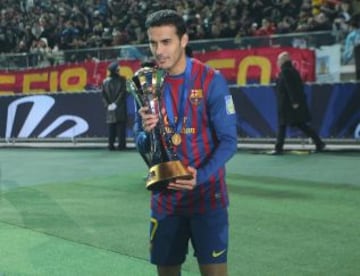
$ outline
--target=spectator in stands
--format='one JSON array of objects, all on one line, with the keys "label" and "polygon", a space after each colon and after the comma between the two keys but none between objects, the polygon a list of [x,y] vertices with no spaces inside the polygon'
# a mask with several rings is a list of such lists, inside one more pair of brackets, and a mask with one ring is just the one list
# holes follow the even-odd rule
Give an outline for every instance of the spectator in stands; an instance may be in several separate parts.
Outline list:
[{"label": "spectator in stands", "polygon": [[351,27],[350,31],[347,35],[345,41],[344,49],[342,57],[342,61],[344,64],[348,64],[352,59],[354,55],[354,47],[360,44],[360,31],[359,22],[355,20],[353,20],[350,25]]},{"label": "spectator in stands", "polygon": [[326,2],[326,0],[312,0],[311,2],[312,10],[312,14],[315,16],[319,14],[321,10],[321,6],[325,4]]},{"label": "spectator in stands", "polygon": [[256,30],[254,35],[257,36],[269,36],[274,34],[276,30],[275,26],[274,25],[269,19],[265,18],[263,18],[261,24],[260,28],[259,28]]},{"label": "spectator in stands", "polygon": [[54,64],[54,58],[52,53],[52,49],[48,46],[48,43],[46,38],[41,38],[38,40],[34,40],[29,52],[33,54],[34,61],[34,65],[36,65],[39,67],[47,67]]},{"label": "spectator in stands", "polygon": [[344,50],[342,58],[342,62],[345,64],[351,63],[349,62],[354,59],[355,61],[355,67],[356,79],[360,81],[360,19],[360,15],[356,15],[358,16],[354,16],[351,25],[351,30],[346,37],[345,41]]},{"label": "spectator in stands", "polygon": [[326,13],[325,12],[321,12],[316,15],[310,18],[308,22],[307,28],[304,30],[308,32],[319,31],[328,31],[332,30],[332,24],[329,19]]},{"label": "spectator in stands", "polygon": [[[233,0],[221,1],[217,0],[197,1],[190,0],[174,1],[155,0],[151,1],[123,1],[117,0],[107,1],[103,0],[69,1],[48,0],[44,1],[10,1],[0,0],[0,15],[1,19],[0,30],[0,52],[8,53],[17,51],[28,52],[34,40],[38,40],[41,36],[47,39],[49,47],[53,48],[56,44],[60,50],[69,50],[81,48],[113,46],[120,46],[130,44],[140,44],[146,42],[146,31],[144,25],[144,19],[150,13],[161,8],[176,9],[184,18],[188,26],[191,39],[232,38],[251,35],[254,30],[249,30],[249,26],[253,23],[261,26],[263,17],[269,20],[277,33],[284,33],[296,31],[303,32],[322,30],[331,30],[331,26],[335,18],[344,18],[345,23],[340,30],[345,29],[348,18],[353,16],[352,10],[357,11],[358,1],[352,1],[350,6],[350,0],[279,0],[275,1],[265,0]],[[274,30],[264,30],[260,27],[257,35],[272,34]],[[66,61],[74,60],[73,55],[66,55]],[[313,8],[317,9],[313,16],[312,12]],[[290,20],[281,20],[286,17]]]},{"label": "spectator in stands", "polygon": [[299,13],[299,15],[297,19],[297,25],[295,31],[298,32],[307,32],[310,28],[310,23],[312,19],[312,17],[311,6],[309,6],[305,4],[303,4]]},{"label": "spectator in stands", "polygon": [[289,16],[284,16],[277,24],[276,33],[279,34],[283,34],[290,33],[294,31],[296,26],[295,25],[295,19]]},{"label": "spectator in stands", "polygon": [[279,21],[282,17],[286,17],[286,16],[290,17],[295,20],[299,15],[300,9],[303,2],[302,0],[295,0],[297,1],[291,0],[283,0],[275,6],[276,9],[277,7],[280,11],[280,18],[278,19]]},{"label": "spectator in stands", "polygon": [[262,0],[255,0],[253,1],[249,1],[249,3],[247,6],[247,7],[249,10],[249,14],[252,19],[259,24],[264,16],[263,11],[266,6]]},{"label": "spectator in stands", "polygon": [[352,16],[349,9],[350,9],[350,5],[347,3],[340,3],[340,4],[336,6],[336,13],[333,18],[333,30],[341,32],[340,33],[341,37],[348,32],[350,28],[350,24],[352,17]]},{"label": "spectator in stands", "polygon": [[239,28],[239,23],[238,25],[237,18],[235,17],[230,17],[228,21],[224,23],[223,27],[222,36],[225,38],[231,38],[236,36],[238,32]]},{"label": "spectator in stands", "polygon": [[258,30],[258,28],[259,28],[257,23],[255,22],[254,22],[250,24],[246,32],[248,34],[246,35],[252,36],[256,36],[256,34]]},{"label": "spectator in stands", "polygon": [[324,150],[325,144],[318,135],[308,124],[311,118],[309,110],[307,105],[303,82],[299,73],[292,64],[290,56],[288,52],[281,52],[278,57],[278,65],[280,70],[281,70],[277,81],[276,88],[278,103],[277,110],[278,108],[278,129],[277,138],[274,151],[270,153],[274,155],[279,155],[283,153],[283,148],[286,134],[286,130],[288,126],[296,127],[309,137],[311,137],[316,147],[316,153]]}]

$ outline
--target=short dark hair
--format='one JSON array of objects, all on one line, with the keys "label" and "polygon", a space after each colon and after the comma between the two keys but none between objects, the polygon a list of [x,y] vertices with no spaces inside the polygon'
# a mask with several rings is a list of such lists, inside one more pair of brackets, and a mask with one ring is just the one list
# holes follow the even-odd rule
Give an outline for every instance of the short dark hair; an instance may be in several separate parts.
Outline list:
[{"label": "short dark hair", "polygon": [[176,32],[180,39],[186,32],[186,24],[182,16],[178,14],[175,10],[165,9],[164,10],[160,10],[153,13],[149,15],[145,23],[146,28],[148,29],[152,27],[157,27],[167,25],[172,25],[176,27]]},{"label": "short dark hair", "polygon": [[108,69],[110,73],[117,73],[119,70],[119,65],[117,61],[114,61],[108,65]]}]

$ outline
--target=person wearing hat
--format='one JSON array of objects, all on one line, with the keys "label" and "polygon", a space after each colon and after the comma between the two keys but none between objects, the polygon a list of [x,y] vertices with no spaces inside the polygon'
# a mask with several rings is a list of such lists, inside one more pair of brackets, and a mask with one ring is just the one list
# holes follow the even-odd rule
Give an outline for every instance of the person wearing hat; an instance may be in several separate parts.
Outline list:
[{"label": "person wearing hat", "polygon": [[126,87],[126,79],[119,74],[119,65],[116,61],[111,63],[108,67],[109,76],[103,81],[102,90],[102,95],[105,107],[107,109],[106,114],[106,122],[108,125],[108,150],[116,150],[115,144],[116,136],[118,139],[118,143],[117,150],[124,150],[126,147],[126,127],[127,119],[126,98],[127,94]]}]

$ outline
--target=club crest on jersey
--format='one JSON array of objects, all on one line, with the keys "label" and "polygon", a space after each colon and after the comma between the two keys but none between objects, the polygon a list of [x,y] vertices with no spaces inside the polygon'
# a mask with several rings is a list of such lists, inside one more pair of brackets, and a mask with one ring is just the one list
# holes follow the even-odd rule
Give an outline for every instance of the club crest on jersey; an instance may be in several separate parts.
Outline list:
[{"label": "club crest on jersey", "polygon": [[190,95],[189,100],[190,98],[190,102],[194,105],[199,105],[201,100],[203,99],[203,90],[201,89],[192,89]]},{"label": "club crest on jersey", "polygon": [[231,95],[226,95],[225,98],[226,112],[228,115],[235,114],[235,109],[232,97]]}]

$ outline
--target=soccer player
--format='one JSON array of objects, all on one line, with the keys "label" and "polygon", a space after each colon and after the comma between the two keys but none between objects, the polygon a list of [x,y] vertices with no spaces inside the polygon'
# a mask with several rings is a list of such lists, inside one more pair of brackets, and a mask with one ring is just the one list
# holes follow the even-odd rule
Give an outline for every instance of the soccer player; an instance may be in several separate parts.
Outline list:
[{"label": "soccer player", "polygon": [[[151,262],[157,266],[158,275],[177,276],[181,274],[181,266],[185,260],[190,239],[202,275],[227,275],[228,231],[228,206],[229,202],[225,177],[225,163],[236,153],[237,145],[236,116],[232,99],[225,79],[219,72],[188,56],[185,50],[189,40],[184,19],[173,10],[160,10],[150,15],[146,21],[147,33],[151,51],[159,68],[167,70],[161,98],[163,108],[162,112],[168,135],[177,137],[173,142],[177,156],[192,174],[193,180],[173,180],[165,189],[152,191],[151,200],[150,252]],[[147,107],[141,107],[138,111],[135,125],[137,149],[145,152],[149,150],[149,134],[159,122],[159,115],[149,113]]]}]

